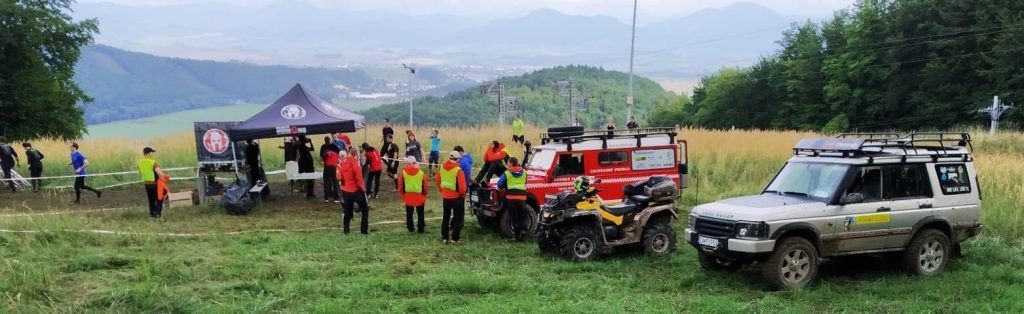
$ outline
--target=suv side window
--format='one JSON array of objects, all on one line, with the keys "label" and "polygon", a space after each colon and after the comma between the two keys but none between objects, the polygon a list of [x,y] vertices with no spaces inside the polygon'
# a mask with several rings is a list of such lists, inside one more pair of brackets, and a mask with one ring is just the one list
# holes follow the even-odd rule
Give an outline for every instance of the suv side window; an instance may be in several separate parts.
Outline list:
[{"label": "suv side window", "polygon": [[963,164],[948,164],[944,165],[937,165],[935,166],[940,187],[944,195],[966,194],[971,192],[970,178],[965,165]]},{"label": "suv side window", "polygon": [[931,187],[926,172],[926,168],[924,164],[899,164],[885,166],[884,171],[883,197],[887,200],[896,199],[923,198],[929,198],[933,196]]},{"label": "suv side window", "polygon": [[626,165],[628,159],[628,153],[625,151],[618,151],[616,152],[599,152],[598,157],[599,165],[604,167],[605,166],[621,166]]},{"label": "suv side window", "polygon": [[860,193],[864,198],[864,202],[874,202],[882,200],[882,171],[881,167],[861,167],[857,169],[857,173],[854,180],[850,185],[846,192],[847,194],[854,193]]},{"label": "suv side window", "polygon": [[580,175],[585,174],[584,159],[582,154],[559,154],[555,170],[555,176]]}]

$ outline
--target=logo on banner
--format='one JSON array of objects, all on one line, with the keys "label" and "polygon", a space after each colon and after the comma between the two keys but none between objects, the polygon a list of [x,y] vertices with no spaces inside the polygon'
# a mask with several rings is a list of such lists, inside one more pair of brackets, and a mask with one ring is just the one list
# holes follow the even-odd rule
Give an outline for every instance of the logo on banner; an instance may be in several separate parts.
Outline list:
[{"label": "logo on banner", "polygon": [[293,120],[301,119],[305,117],[306,113],[305,109],[300,106],[294,104],[290,104],[285,106],[281,110],[281,116],[286,119]]},{"label": "logo on banner", "polygon": [[222,154],[229,148],[230,142],[229,138],[225,132],[219,129],[214,128],[206,131],[202,139],[203,143],[205,149],[211,153],[216,154]]},{"label": "logo on banner", "polygon": [[324,102],[325,103],[321,103],[321,107],[326,111],[334,115],[341,115],[342,111],[338,108],[331,104]]}]

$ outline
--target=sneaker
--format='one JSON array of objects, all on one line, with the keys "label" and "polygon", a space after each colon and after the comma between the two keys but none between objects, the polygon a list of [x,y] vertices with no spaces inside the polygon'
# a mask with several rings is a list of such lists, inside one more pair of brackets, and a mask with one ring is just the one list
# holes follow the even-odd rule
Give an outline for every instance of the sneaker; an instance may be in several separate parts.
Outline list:
[{"label": "sneaker", "polygon": [[324,203],[328,203],[331,202],[327,199],[324,199],[323,201]]},{"label": "sneaker", "polygon": [[331,202],[336,203],[341,203],[341,201],[339,200],[334,200]]}]

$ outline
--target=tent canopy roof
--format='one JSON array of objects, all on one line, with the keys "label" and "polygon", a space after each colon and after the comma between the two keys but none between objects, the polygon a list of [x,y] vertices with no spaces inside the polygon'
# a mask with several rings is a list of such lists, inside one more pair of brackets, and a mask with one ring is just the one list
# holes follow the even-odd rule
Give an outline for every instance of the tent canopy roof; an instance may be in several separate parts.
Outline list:
[{"label": "tent canopy roof", "polygon": [[241,123],[233,127],[229,132],[233,140],[244,140],[314,134],[337,133],[349,133],[365,127],[366,123],[364,116],[339,107],[310,92],[300,84],[297,84],[286,93],[265,109]]}]

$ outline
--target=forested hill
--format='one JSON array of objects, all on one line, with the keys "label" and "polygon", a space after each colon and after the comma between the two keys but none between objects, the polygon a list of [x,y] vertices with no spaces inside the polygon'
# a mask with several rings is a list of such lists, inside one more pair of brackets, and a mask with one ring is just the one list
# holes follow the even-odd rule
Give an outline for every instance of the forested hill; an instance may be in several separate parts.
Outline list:
[{"label": "forested hill", "polygon": [[[784,34],[779,52],[761,60],[749,68],[728,69],[706,77],[693,93],[692,102],[679,101],[676,109],[687,124],[718,128],[728,127],[849,130],[896,129],[928,129],[987,124],[988,117],[976,111],[991,104],[994,94],[1007,101],[1024,104],[1024,1],[860,0],[859,4],[825,22],[796,25]],[[1017,108],[1003,118],[1019,124],[1024,121],[1024,110]]]},{"label": "forested hill", "polygon": [[[542,126],[569,124],[568,99],[560,95],[555,82],[572,78],[575,83],[574,95],[589,97],[589,110],[580,113],[579,118],[582,124],[591,127],[596,127],[606,122],[611,116],[621,128],[625,123],[625,104],[628,86],[628,74],[585,66],[562,66],[537,71],[519,76],[501,78],[507,96],[519,96],[519,111],[527,122]],[[418,124],[441,125],[477,125],[497,123],[497,99],[484,94],[479,87],[435,97],[416,98],[414,105],[414,122]],[[636,103],[636,117],[641,120],[655,104],[670,99],[672,95],[650,79],[634,76],[634,92]],[[364,112],[369,120],[379,121],[389,117],[392,121],[403,122],[408,120],[408,102],[381,106]]]},{"label": "forested hill", "polygon": [[82,56],[76,68],[75,80],[95,101],[86,105],[86,122],[91,124],[136,118],[191,109],[223,105],[236,102],[270,103],[298,82],[328,98],[338,90],[333,86],[342,85],[353,88],[373,84],[373,79],[364,72],[355,70],[252,65],[254,64],[205,61],[161,57],[122,50],[107,46],[96,45],[83,47]]}]

